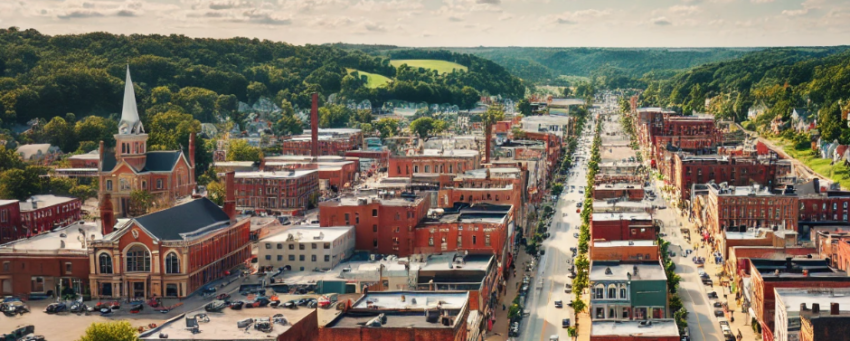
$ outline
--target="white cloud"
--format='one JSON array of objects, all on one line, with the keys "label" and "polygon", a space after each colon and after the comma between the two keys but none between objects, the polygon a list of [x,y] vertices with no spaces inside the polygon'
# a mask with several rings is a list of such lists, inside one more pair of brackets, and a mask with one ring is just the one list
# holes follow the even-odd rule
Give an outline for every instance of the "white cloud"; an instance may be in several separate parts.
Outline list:
[{"label": "white cloud", "polygon": [[770,3],[774,2],[776,0],[749,0],[753,3],[759,4]]},{"label": "white cloud", "polygon": [[781,13],[784,15],[793,17],[798,16],[800,16],[808,14],[809,10],[810,9],[800,9],[796,10],[783,10]]},{"label": "white cloud", "polygon": [[650,20],[650,21],[653,25],[660,26],[668,26],[672,25],[672,22],[667,19],[668,18],[661,16],[663,17],[657,17]]},{"label": "white cloud", "polygon": [[669,11],[674,14],[679,15],[691,15],[696,13],[700,11],[699,7],[691,5],[692,6],[680,5],[676,5],[669,8]]},{"label": "white cloud", "polygon": [[67,11],[63,14],[56,15],[60,19],[88,18],[99,17],[106,15],[102,12],[91,10],[70,10],[72,11]]},{"label": "white cloud", "polygon": [[375,23],[371,21],[365,21],[362,23],[362,27],[367,31],[372,32],[385,32],[386,28],[382,25]]}]

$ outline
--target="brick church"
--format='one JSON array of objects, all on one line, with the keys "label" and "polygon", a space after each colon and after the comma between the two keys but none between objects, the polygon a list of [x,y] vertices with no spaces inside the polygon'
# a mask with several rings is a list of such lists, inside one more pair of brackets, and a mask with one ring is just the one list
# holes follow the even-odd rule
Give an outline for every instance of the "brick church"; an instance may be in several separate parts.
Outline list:
[{"label": "brick church", "polygon": [[123,107],[116,137],[116,145],[114,151],[105,151],[102,142],[100,147],[99,196],[103,200],[105,193],[110,195],[116,216],[125,217],[130,215],[130,195],[133,190],[145,190],[156,196],[164,196],[174,199],[191,195],[196,185],[194,174],[194,133],[190,137],[188,157],[181,150],[171,151],[147,151],[148,136],[139,117],[134,90],[128,66],[127,71]]}]

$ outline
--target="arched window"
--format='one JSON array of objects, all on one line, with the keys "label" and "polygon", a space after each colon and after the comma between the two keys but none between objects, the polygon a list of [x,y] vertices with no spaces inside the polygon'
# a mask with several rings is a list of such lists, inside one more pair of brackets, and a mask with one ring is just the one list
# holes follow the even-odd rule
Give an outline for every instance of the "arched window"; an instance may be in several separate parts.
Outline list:
[{"label": "arched window", "polygon": [[598,299],[603,299],[604,287],[601,283],[594,288],[595,293],[595,298]]},{"label": "arched window", "polygon": [[175,274],[180,273],[180,268],[179,259],[175,252],[169,252],[165,259],[165,268],[167,274]]},{"label": "arched window", "polygon": [[101,274],[112,274],[113,272],[112,265],[112,261],[111,257],[107,254],[103,253],[99,255],[98,260]]},{"label": "arched window", "polygon": [[620,299],[626,299],[627,293],[626,286],[624,285],[620,285]]},{"label": "arched window", "polygon": [[150,272],[150,252],[143,246],[139,245],[135,245],[127,251],[126,258],[127,272]]},{"label": "arched window", "polygon": [[608,287],[608,294],[607,298],[610,299],[615,299],[617,298],[616,294],[617,294],[616,286],[614,284],[610,284]]}]

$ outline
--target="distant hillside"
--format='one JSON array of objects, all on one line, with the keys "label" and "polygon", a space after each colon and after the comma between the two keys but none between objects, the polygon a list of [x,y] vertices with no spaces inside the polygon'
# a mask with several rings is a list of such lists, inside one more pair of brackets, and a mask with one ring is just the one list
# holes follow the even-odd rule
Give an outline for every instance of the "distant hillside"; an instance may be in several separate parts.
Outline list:
[{"label": "distant hillside", "polygon": [[440,60],[414,59],[395,59],[390,61],[392,66],[399,67],[404,64],[417,68],[421,67],[422,68],[434,70],[440,73],[450,73],[457,70],[467,71],[468,70],[465,66],[452,62]]}]

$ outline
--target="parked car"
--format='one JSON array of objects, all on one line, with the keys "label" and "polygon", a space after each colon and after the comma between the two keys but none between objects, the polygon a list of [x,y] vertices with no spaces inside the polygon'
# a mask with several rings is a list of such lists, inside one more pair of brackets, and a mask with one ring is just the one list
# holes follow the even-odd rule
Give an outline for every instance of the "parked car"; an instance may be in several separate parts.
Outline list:
[{"label": "parked car", "polygon": [[558,308],[562,308],[563,306],[563,302],[559,300],[556,300],[554,303],[555,307]]},{"label": "parked car", "polygon": [[718,297],[717,293],[713,291],[712,292],[708,292],[707,294],[708,298],[713,299],[717,299]]},{"label": "parked car", "polygon": [[296,305],[301,306],[307,306],[309,302],[309,300],[305,298],[301,298],[301,299],[296,300]]},{"label": "parked car", "polygon": [[572,235],[576,238],[579,238],[580,234],[579,236],[579,233],[575,233]]},{"label": "parked car", "polygon": [[570,327],[570,319],[563,319],[562,322],[562,328],[566,328]]},{"label": "parked car", "polygon": [[721,310],[716,310],[715,309],[714,314],[716,317],[720,317],[724,316],[724,312]]},{"label": "parked car", "polygon": [[709,278],[702,278],[702,282],[704,285],[713,286],[713,281]]},{"label": "parked car", "polygon": [[286,302],[281,305],[282,307],[292,309],[297,309],[297,307],[296,300],[291,300]]}]

